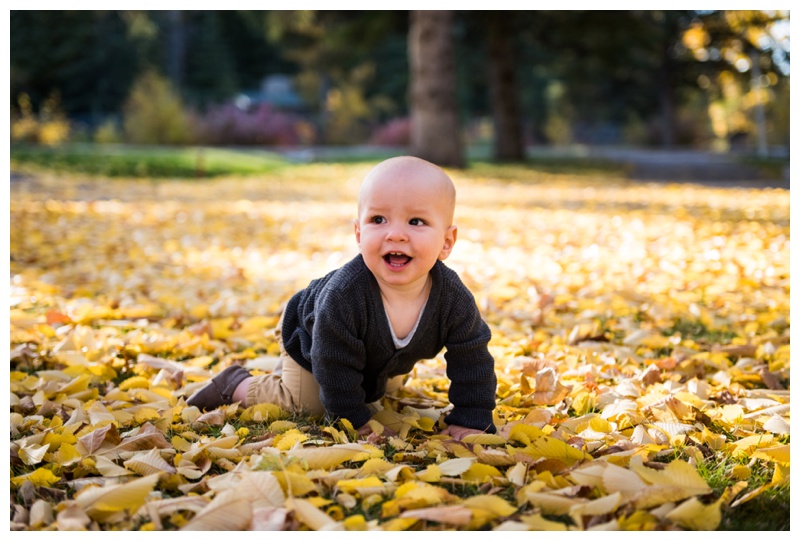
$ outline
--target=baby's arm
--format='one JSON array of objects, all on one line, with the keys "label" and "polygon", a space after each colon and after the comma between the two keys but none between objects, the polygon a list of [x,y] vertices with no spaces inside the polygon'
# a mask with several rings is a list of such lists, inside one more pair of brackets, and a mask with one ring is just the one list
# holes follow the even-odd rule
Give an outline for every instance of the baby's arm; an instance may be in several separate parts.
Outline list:
[{"label": "baby's arm", "polygon": [[[445,355],[447,376],[450,380],[449,398],[454,407],[445,419],[447,425],[459,427],[454,431],[465,436],[462,430],[467,429],[492,433],[496,431],[492,418],[492,413],[496,404],[496,376],[494,372],[494,360],[488,349],[488,343],[491,338],[491,331],[481,317],[474,300],[470,295],[464,294],[459,302],[455,303],[447,319],[450,324]],[[456,435],[451,430],[450,435]]]},{"label": "baby's arm", "polygon": [[361,427],[370,419],[371,413],[365,402],[365,395],[362,385],[366,360],[366,352],[363,342],[355,336],[355,328],[352,319],[352,314],[347,308],[348,302],[329,292],[324,298],[319,298],[313,333],[311,354],[313,375],[320,387],[320,398],[329,419],[347,418],[355,427]]}]

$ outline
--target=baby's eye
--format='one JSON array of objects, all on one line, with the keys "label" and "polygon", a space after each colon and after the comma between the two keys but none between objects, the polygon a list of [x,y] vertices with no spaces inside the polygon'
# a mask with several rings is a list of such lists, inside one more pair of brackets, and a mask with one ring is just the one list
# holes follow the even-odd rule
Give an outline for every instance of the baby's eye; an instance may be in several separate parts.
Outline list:
[{"label": "baby's eye", "polygon": [[382,216],[375,216],[371,218],[370,222],[373,223],[377,224],[381,224],[385,223],[386,219]]},{"label": "baby's eye", "polygon": [[419,218],[412,218],[409,222],[410,225],[418,226],[419,225],[425,225],[425,221]]}]

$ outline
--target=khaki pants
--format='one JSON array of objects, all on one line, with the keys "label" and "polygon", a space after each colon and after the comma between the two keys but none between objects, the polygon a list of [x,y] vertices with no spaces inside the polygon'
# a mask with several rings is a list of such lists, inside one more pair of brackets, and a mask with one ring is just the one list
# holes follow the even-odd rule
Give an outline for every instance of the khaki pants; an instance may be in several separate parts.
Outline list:
[{"label": "khaki pants", "polygon": [[[280,359],[274,373],[254,376],[248,386],[245,407],[261,403],[272,403],[289,412],[304,412],[316,417],[324,417],[325,410],[320,400],[320,388],[312,374],[297,363],[285,350],[281,334],[283,319],[283,314],[278,323],[275,333],[280,349]],[[387,383],[386,394],[391,393],[402,387],[404,376],[400,375],[390,379]],[[367,405],[373,414],[378,412],[381,408],[379,401]]]}]

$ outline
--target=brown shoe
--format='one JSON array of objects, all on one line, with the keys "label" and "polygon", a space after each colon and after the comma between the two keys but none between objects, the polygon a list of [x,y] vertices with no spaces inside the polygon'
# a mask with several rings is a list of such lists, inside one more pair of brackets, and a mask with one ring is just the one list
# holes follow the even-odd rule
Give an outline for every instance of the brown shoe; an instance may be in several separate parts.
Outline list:
[{"label": "brown shoe", "polygon": [[209,411],[217,408],[223,405],[231,404],[233,394],[238,385],[245,379],[250,377],[250,373],[239,365],[234,365],[227,368],[211,379],[210,383],[193,394],[187,401],[188,406],[195,406],[202,410]]}]

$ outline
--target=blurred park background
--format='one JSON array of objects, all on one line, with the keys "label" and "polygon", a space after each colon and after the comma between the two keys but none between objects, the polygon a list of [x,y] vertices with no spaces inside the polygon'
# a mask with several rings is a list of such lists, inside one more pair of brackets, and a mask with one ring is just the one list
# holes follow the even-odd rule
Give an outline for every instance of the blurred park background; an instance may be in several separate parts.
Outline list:
[{"label": "blurred park background", "polygon": [[493,161],[582,160],[622,162],[635,156],[661,164],[672,178],[690,175],[714,179],[714,171],[700,167],[717,162],[718,179],[752,176],[788,179],[790,78],[789,11],[295,11],[116,11],[30,11],[10,13],[11,166],[41,161],[103,174],[180,175],[180,160],[197,175],[212,176],[223,154],[187,152],[198,147],[248,151],[249,160],[236,153],[238,165],[247,173],[269,165],[266,151],[280,153],[282,159],[311,161],[329,153],[354,159],[361,153],[409,152],[448,167],[466,167],[474,158]]}]

